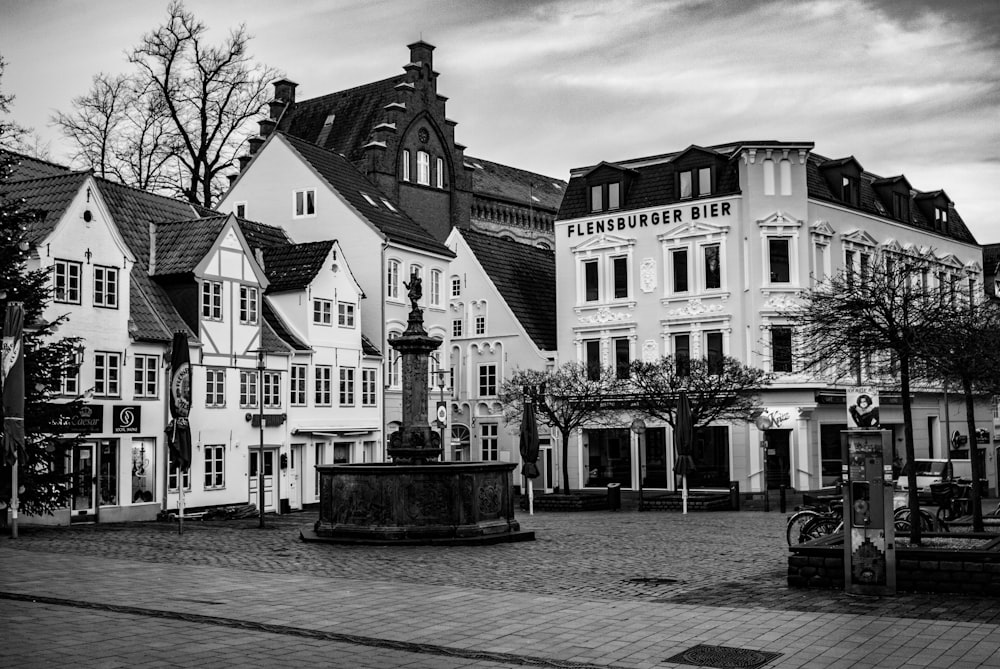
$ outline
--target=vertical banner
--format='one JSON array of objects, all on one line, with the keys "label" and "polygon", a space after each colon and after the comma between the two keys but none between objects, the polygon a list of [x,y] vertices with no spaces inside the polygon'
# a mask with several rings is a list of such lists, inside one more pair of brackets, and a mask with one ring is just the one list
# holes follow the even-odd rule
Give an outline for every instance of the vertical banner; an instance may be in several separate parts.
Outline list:
[{"label": "vertical banner", "polygon": [[846,401],[848,416],[847,422],[849,429],[880,429],[879,406],[879,398],[878,389],[873,387],[857,386],[848,388],[846,392]]},{"label": "vertical banner", "polygon": [[191,458],[191,435],[189,421],[191,402],[191,375],[187,337],[183,332],[176,332],[173,337],[171,360],[170,405],[171,421],[168,427],[168,436],[171,458],[178,466],[179,486],[183,487],[180,477],[181,473],[189,469]]},{"label": "vertical banner", "polygon": [[10,467],[19,459],[23,459],[25,446],[24,417],[23,305],[19,302],[11,302],[6,308],[2,344],[2,367],[0,367],[0,384],[3,400],[3,439],[4,461]]}]

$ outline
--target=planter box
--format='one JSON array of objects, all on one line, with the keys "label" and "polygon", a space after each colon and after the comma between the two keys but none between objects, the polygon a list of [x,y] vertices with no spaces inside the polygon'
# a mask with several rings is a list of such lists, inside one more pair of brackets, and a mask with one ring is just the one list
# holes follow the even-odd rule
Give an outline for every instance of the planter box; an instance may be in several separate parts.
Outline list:
[{"label": "planter box", "polygon": [[[983,540],[982,549],[955,549],[925,546],[915,547],[896,544],[896,582],[898,591],[982,594],[1000,596],[1000,536],[988,533],[926,533],[923,538],[970,538]],[[844,589],[843,534],[836,534],[806,543],[790,547],[787,583],[791,588],[819,588]]]}]

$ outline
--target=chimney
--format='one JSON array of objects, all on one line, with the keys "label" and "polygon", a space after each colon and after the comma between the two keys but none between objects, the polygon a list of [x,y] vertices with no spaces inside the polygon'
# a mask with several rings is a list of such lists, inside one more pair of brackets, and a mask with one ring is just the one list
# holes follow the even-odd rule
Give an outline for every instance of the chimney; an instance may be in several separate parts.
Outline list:
[{"label": "chimney", "polygon": [[280,102],[284,104],[294,104],[295,100],[295,92],[298,84],[286,79],[281,79],[273,83],[275,89],[274,102]]},{"label": "chimney", "polygon": [[149,252],[148,273],[151,277],[155,275],[156,265],[156,227],[155,223],[149,222]]}]

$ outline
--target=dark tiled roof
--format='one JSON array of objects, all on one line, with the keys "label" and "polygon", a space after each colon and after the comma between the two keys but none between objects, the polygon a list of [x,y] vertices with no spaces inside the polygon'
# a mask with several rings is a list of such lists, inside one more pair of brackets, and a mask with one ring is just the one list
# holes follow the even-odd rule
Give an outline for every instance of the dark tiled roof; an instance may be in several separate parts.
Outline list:
[{"label": "dark tiled roof", "polygon": [[41,178],[51,176],[57,176],[72,171],[70,168],[33,157],[12,152],[5,152],[12,156],[15,160],[13,179],[28,179]]},{"label": "dark tiled roof", "polygon": [[477,196],[495,198],[510,202],[523,203],[527,206],[549,210],[553,212],[557,212],[565,192],[566,182],[560,180],[478,158],[466,156],[465,160],[467,164],[475,168],[473,174],[473,189]]},{"label": "dark tiled roof", "polygon": [[23,209],[33,212],[35,216],[27,226],[26,237],[31,243],[38,243],[52,231],[80,189],[83,183],[89,176],[89,172],[68,172],[61,175],[6,182],[0,186],[0,198],[7,200],[24,199]]},{"label": "dark tiled roof", "polygon": [[278,351],[284,349],[303,351],[311,350],[310,346],[291,332],[287,325],[275,311],[268,301],[264,300],[262,304],[262,310],[265,326],[263,334],[263,344],[266,349],[272,351]]},{"label": "dark tiled roof", "polygon": [[218,215],[211,218],[165,223],[156,225],[155,276],[165,276],[190,273],[205,258],[220,234],[227,217],[226,215]]},{"label": "dark tiled roof", "polygon": [[[436,239],[424,228],[406,215],[395,204],[396,211],[391,210],[381,201],[382,193],[343,156],[292,136],[283,135],[290,145],[308,163],[362,215],[372,223],[392,242],[447,257],[453,256],[450,250]],[[369,203],[361,193],[366,193],[371,196],[376,204]]]},{"label": "dark tiled roof", "polygon": [[988,244],[982,246],[984,257],[983,268],[985,274],[990,275],[997,274],[998,266],[1000,263],[1000,244]]},{"label": "dark tiled roof", "polygon": [[265,248],[263,251],[265,272],[270,282],[267,292],[277,292],[307,288],[319,271],[333,246],[333,241],[322,241]]},{"label": "dark tiled roof", "polygon": [[362,335],[362,353],[366,356],[374,356],[381,357],[382,354],[379,348],[372,342],[370,338],[363,334]]},{"label": "dark tiled roof", "polygon": [[130,308],[129,329],[131,336],[137,340],[164,342],[171,342],[173,331],[184,331],[192,340],[194,336],[187,324],[181,319],[160,286],[151,281],[145,270],[134,265],[130,273]]},{"label": "dark tiled roof", "polygon": [[462,230],[461,233],[487,275],[497,288],[510,309],[539,349],[553,352],[556,347],[556,289],[554,252],[469,230]]},{"label": "dark tiled roof", "polygon": [[[363,158],[364,146],[371,139],[373,128],[386,118],[385,105],[404,100],[394,87],[405,81],[405,75],[401,75],[312,99],[299,102],[282,118],[279,124],[280,129],[291,135],[344,155],[352,162]],[[327,126],[326,121],[331,114],[335,115],[335,121]]]},{"label": "dark tiled roof", "polygon": [[[822,173],[821,166],[835,166],[848,163],[853,160],[857,162],[852,156],[844,159],[831,160],[811,152],[807,164],[807,188],[810,197],[847,206],[842,200],[834,195]],[[885,209],[872,184],[883,180],[882,177],[862,170],[860,182],[860,204],[854,208],[870,214],[886,216]],[[954,207],[949,207],[946,236],[964,242],[976,244],[977,242]],[[911,222],[907,226],[926,232],[935,232],[933,222],[928,220],[918,206],[910,206]],[[929,194],[917,192],[917,196]]]},{"label": "dark tiled roof", "polygon": [[237,219],[241,230],[251,249],[266,248],[291,244],[291,240],[284,229],[280,227],[242,219]]}]

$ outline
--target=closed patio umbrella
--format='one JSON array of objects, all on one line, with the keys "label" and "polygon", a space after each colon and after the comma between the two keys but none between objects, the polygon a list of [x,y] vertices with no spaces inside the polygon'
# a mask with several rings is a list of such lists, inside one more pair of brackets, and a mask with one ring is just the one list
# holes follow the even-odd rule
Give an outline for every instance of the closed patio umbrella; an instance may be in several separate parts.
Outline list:
[{"label": "closed patio umbrella", "polygon": [[539,452],[539,442],[537,424],[533,401],[526,391],[525,396],[524,411],[521,423],[519,448],[522,460],[522,473],[527,479],[529,515],[533,514],[533,498],[532,479],[537,478],[540,473],[536,464]]},{"label": "closed patio umbrella", "polygon": [[675,471],[682,476],[682,491],[683,513],[687,514],[688,490],[687,480],[689,472],[694,470],[694,461],[692,456],[694,437],[690,401],[686,391],[680,391],[678,398],[676,411],[674,435],[677,458],[675,466]]}]

